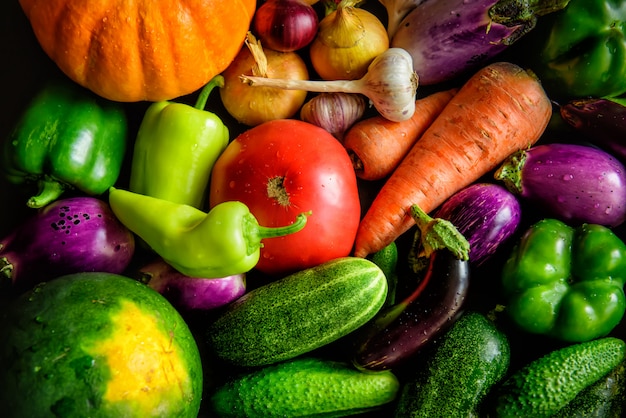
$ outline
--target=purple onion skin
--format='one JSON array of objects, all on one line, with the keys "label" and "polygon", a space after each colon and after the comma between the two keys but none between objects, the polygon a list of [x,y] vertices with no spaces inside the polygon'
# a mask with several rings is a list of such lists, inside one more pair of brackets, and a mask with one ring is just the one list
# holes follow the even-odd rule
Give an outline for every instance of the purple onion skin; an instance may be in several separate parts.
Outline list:
[{"label": "purple onion skin", "polygon": [[176,308],[182,312],[198,312],[216,309],[227,305],[241,296],[246,292],[246,275],[242,274],[219,278],[193,278],[182,274],[161,259],[157,259],[145,265],[139,269],[139,279],[164,296]]},{"label": "purple onion skin", "polygon": [[568,143],[549,143],[535,146],[511,155],[495,173],[496,178],[504,181],[507,188],[533,204],[545,213],[572,224],[591,223],[612,227],[622,224],[626,218],[626,168],[617,158],[607,152],[595,147]]},{"label": "purple onion skin", "polygon": [[135,242],[133,234],[123,225],[117,219],[106,202],[94,197],[73,197],[56,201],[38,210],[0,241],[0,273],[11,280],[14,288],[18,290],[26,290],[40,282],[67,274],[86,272],[103,272],[121,274],[129,266],[135,250]]},{"label": "purple onion skin", "polygon": [[490,21],[488,11],[498,0],[434,0],[421,3],[406,16],[391,39],[390,46],[404,48],[413,57],[414,69],[419,76],[420,85],[431,85],[447,81],[469,70],[477,68],[505,50],[517,34],[524,30],[523,24],[510,27]]},{"label": "purple onion skin", "polygon": [[515,195],[501,185],[490,183],[475,183],[458,192],[451,197],[437,210],[435,217],[446,219],[454,224],[459,231],[463,234],[470,244],[469,260],[472,266],[480,266],[495,254],[502,243],[506,242],[516,231],[520,223],[522,212],[520,203]]},{"label": "purple onion skin", "polygon": [[623,161],[626,161],[626,106],[611,100],[603,98],[584,98],[570,101],[559,108],[561,118],[581,133],[592,143],[606,150]]}]

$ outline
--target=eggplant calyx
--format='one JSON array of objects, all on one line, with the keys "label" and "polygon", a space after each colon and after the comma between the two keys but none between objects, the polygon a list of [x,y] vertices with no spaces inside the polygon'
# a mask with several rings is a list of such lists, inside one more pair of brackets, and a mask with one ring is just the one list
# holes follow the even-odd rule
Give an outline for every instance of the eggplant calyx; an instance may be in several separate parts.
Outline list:
[{"label": "eggplant calyx", "polygon": [[537,17],[561,10],[566,7],[570,0],[532,0],[528,1],[516,0],[499,0],[487,11],[492,22],[509,27],[520,26],[520,29],[504,40],[505,44],[510,45],[529,32],[536,26],[537,21]]},{"label": "eggplant calyx", "polygon": [[14,267],[12,263],[10,263],[8,259],[5,257],[0,257],[0,279],[3,278],[12,279],[12,275]]},{"label": "eggplant calyx", "polygon": [[443,250],[448,250],[457,258],[465,261],[469,259],[470,244],[467,240],[450,221],[440,218],[433,218],[422,210],[419,206],[414,204],[410,209],[410,213],[418,228],[419,240],[416,235],[415,245],[421,245],[421,250],[417,253],[420,257],[429,258],[434,251]]},{"label": "eggplant calyx", "polygon": [[519,150],[509,156],[495,172],[493,177],[497,180],[500,180],[511,193],[518,195],[522,194],[523,190],[522,183],[522,177],[521,172],[527,158],[527,154],[525,150]]}]

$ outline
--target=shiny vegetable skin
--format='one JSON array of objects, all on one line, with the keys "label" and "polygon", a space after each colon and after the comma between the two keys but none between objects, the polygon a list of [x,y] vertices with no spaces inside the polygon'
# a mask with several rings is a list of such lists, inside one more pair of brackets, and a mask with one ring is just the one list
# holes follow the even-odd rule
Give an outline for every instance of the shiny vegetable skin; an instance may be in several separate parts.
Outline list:
[{"label": "shiny vegetable skin", "polygon": [[246,273],[217,278],[197,278],[187,276],[179,272],[159,257],[139,268],[137,276],[138,280],[144,283],[161,294],[175,307],[182,312],[201,312],[219,308],[232,302],[243,295],[246,290]]},{"label": "shiny vegetable skin", "polygon": [[366,259],[354,257],[345,257],[332,260],[308,269],[302,270],[252,290],[228,306],[206,330],[208,348],[224,362],[238,366],[251,367],[266,365],[293,358],[321,347],[349,334],[365,324],[379,311],[385,301],[387,290],[387,282],[382,270],[374,263]]},{"label": "shiny vegetable skin", "polygon": [[607,337],[587,342],[567,346],[550,352],[542,357],[531,362],[515,372],[494,390],[494,401],[493,408],[495,417],[530,417],[537,418],[550,417],[564,407],[582,391],[615,368],[625,358],[626,344],[619,338]]},{"label": "shiny vegetable skin", "polygon": [[531,68],[541,80],[551,98],[559,100],[567,98],[596,97],[612,97],[619,96],[626,92],[626,3],[622,0],[570,0],[567,7],[541,20],[531,34],[522,41],[529,46],[516,52],[522,66]]},{"label": "shiny vegetable skin", "polygon": [[583,135],[592,143],[604,149],[621,160],[626,162],[626,106],[614,100],[603,98],[584,98],[571,100],[559,107],[560,116],[566,122]]},{"label": "shiny vegetable skin", "polygon": [[553,216],[565,221],[578,224],[583,222],[615,227],[623,223],[626,218],[626,167],[613,155],[594,147],[568,143],[551,143],[534,146],[528,149],[518,151],[507,158],[494,174],[495,178],[502,181],[509,190],[523,199],[531,202],[548,216]]},{"label": "shiny vegetable skin", "polygon": [[135,246],[134,236],[115,216],[107,203],[95,197],[75,197],[57,200],[36,212],[0,241],[0,275],[10,279],[15,287],[20,290],[27,289],[43,280],[67,274],[95,271],[121,274],[130,263],[134,254]]},{"label": "shiny vegetable skin", "polygon": [[521,221],[521,206],[515,195],[500,185],[489,183],[475,183],[458,192],[447,200],[436,213],[435,217],[446,219],[454,224],[470,243],[470,263],[474,266],[479,266],[483,264],[496,253],[501,244],[508,240],[516,231]]},{"label": "shiny vegetable skin", "polygon": [[210,400],[213,410],[219,417],[226,418],[295,417],[341,417],[370,411],[395,400],[400,386],[399,380],[392,372],[364,373],[342,362],[307,356],[260,368],[230,379],[212,394]]},{"label": "shiny vegetable skin", "polygon": [[66,189],[74,188],[93,196],[100,195],[116,182],[120,174],[126,149],[127,122],[124,108],[118,103],[107,101],[72,83],[58,81],[47,85],[34,98],[5,141],[0,168],[11,183],[18,184],[35,182],[40,190],[26,202],[30,208],[40,208],[59,198]]},{"label": "shiny vegetable skin", "polygon": [[358,332],[354,340],[355,352],[353,356],[353,362],[358,369],[378,371],[396,368],[446,330],[461,314],[469,287],[469,262],[458,258],[448,250],[437,250],[430,255],[428,269],[413,293],[398,303],[380,311],[375,318]]},{"label": "shiny vegetable skin", "polygon": [[608,335],[622,320],[626,307],[626,300],[623,289],[626,278],[626,245],[611,229],[595,224],[584,224],[575,228],[555,219],[545,218],[529,227],[506,260],[501,274],[502,288],[507,312],[515,324],[527,332],[547,335],[553,338],[571,342],[587,341]]},{"label": "shiny vegetable skin", "polygon": [[537,17],[564,8],[570,0],[547,1],[491,0],[468,1],[464,0],[438,0],[419,2],[400,23],[398,30],[391,36],[391,46],[405,49],[412,55],[415,69],[422,85],[432,85],[450,80],[467,71],[481,67],[535,27]]},{"label": "shiny vegetable skin", "polygon": [[395,418],[408,417],[479,417],[483,401],[492,388],[506,375],[510,362],[510,349],[509,342],[505,334],[497,328],[494,322],[481,313],[469,311],[462,315],[438,341],[424,366],[416,370],[408,382],[404,384],[395,413]]}]

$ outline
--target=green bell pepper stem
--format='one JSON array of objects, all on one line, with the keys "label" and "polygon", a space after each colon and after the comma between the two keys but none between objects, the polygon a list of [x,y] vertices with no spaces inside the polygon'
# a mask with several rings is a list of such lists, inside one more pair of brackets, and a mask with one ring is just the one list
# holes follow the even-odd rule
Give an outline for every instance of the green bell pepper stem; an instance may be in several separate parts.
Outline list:
[{"label": "green bell pepper stem", "polygon": [[300,214],[292,224],[274,228],[261,226],[245,204],[238,201],[229,201],[216,205],[207,213],[192,206],[173,202],[112,187],[109,192],[109,203],[113,212],[122,224],[137,235],[170,265],[183,274],[193,277],[223,277],[245,273],[255,267],[259,259],[263,240],[295,233],[305,227],[310,212]]},{"label": "green bell pepper stem", "polygon": [[594,224],[584,224],[577,227],[572,227],[558,220],[548,218],[535,223],[523,235],[505,262],[501,277],[507,313],[520,328],[527,332],[546,335],[554,338],[571,342],[583,342],[606,335],[621,321],[626,309],[626,301],[623,288],[626,278],[626,244],[608,228]]},{"label": "green bell pepper stem", "polygon": [[204,110],[208,102],[209,96],[214,89],[224,85],[223,76],[217,75],[204,86],[200,92],[194,107],[186,104],[163,101],[153,103],[146,111],[138,131],[134,146],[129,179],[129,187],[130,191],[200,208],[203,206],[212,168],[230,141],[228,128],[216,114]]},{"label": "green bell pepper stem", "polygon": [[27,200],[27,206],[33,208],[40,208],[51,202],[55,201],[63,194],[67,187],[63,185],[63,183],[53,179],[51,179],[46,175],[37,182],[39,187],[38,193]]}]

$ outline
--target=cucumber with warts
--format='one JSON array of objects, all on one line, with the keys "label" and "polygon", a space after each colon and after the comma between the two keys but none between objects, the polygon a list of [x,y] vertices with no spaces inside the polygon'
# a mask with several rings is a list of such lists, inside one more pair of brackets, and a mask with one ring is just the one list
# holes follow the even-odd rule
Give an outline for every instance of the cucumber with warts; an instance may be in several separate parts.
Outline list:
[{"label": "cucumber with warts", "polygon": [[605,337],[595,340],[566,346],[550,352],[526,365],[508,377],[495,391],[494,404],[495,417],[532,417],[539,418],[552,416],[574,399],[579,393],[614,369],[625,357],[626,345],[623,340],[613,337]]},{"label": "cucumber with warts", "polygon": [[210,399],[212,410],[219,416],[225,418],[286,417],[341,417],[374,410],[395,400],[400,386],[399,382],[395,375],[389,371],[378,373],[364,373],[343,362],[311,357],[298,358],[266,366],[234,377],[215,390]]}]

